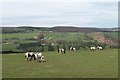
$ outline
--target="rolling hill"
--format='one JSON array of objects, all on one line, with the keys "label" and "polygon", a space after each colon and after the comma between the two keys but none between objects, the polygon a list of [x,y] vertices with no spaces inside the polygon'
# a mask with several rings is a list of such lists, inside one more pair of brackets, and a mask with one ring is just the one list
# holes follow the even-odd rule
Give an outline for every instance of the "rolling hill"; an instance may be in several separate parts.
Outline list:
[{"label": "rolling hill", "polygon": [[81,27],[67,26],[61,26],[47,27],[38,27],[24,26],[21,26],[17,27],[2,27],[2,33],[14,33],[25,32],[29,32],[38,30],[43,31],[48,31],[63,32],[87,32],[85,33],[94,32],[113,32],[120,31],[120,28],[102,28],[88,27]]}]

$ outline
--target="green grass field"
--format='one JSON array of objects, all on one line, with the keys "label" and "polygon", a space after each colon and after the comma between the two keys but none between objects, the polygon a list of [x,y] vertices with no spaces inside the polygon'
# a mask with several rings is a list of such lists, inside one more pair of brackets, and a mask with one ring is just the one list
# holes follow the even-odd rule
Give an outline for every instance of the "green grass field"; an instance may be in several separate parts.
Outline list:
[{"label": "green grass field", "polygon": [[81,50],[74,52],[66,51],[66,54],[58,54],[57,51],[51,52],[44,52],[45,58],[47,62],[45,63],[39,63],[35,61],[25,61],[24,54],[20,53],[21,54],[3,54],[2,57],[3,58],[2,63],[2,74],[3,78],[117,78],[118,72],[118,50],[116,49],[104,49],[106,50],[96,51],[85,50]]},{"label": "green grass field", "polygon": [[[68,40],[72,41],[78,39],[83,39],[84,37],[84,33],[78,32],[63,32],[65,33],[59,32],[45,32],[41,34],[45,35],[43,36],[46,38],[52,37],[54,41],[59,40]],[[7,39],[5,38],[9,39],[4,41],[9,42],[14,42],[19,40],[13,40],[15,39],[11,40],[13,38],[19,38],[21,40],[21,39],[25,39],[32,38],[38,35],[38,32],[33,32],[35,33],[20,33],[6,34],[2,34],[2,39]],[[22,41],[20,41],[20,42],[21,42]]]},{"label": "green grass field", "polygon": [[84,39],[85,36],[84,33],[78,32],[63,32],[65,33],[61,32],[51,32],[47,33],[44,33],[45,37],[48,37],[46,38],[51,37],[52,37],[54,41],[61,40],[73,41],[78,39],[82,39],[80,40]]},{"label": "green grass field", "polygon": [[2,34],[2,38],[31,38],[37,35],[37,33],[31,33],[33,32],[29,33],[16,33],[6,34]]},{"label": "green grass field", "polygon": [[17,44],[3,44],[2,47],[2,51],[6,51],[9,50],[7,51],[13,50],[14,51],[18,51],[17,46]]}]

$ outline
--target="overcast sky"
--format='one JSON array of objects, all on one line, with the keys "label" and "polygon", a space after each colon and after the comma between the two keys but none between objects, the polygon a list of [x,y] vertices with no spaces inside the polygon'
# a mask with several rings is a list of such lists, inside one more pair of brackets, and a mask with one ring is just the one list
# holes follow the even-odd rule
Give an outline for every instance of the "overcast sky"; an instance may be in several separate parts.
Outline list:
[{"label": "overcast sky", "polygon": [[41,26],[46,27],[50,26],[50,27],[62,25],[78,26],[87,27],[114,27],[118,26],[118,2],[64,2],[66,1],[58,2],[49,2],[45,1],[47,2],[2,2],[2,17],[0,17],[2,21],[2,26],[18,26],[22,25],[37,26]]}]

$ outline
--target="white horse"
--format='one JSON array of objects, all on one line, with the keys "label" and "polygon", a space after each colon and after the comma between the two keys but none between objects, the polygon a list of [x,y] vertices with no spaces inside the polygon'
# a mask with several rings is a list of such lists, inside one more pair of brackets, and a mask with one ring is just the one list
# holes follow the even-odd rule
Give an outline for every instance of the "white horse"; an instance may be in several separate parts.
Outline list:
[{"label": "white horse", "polygon": [[90,47],[91,52],[92,51],[95,51],[96,49],[96,47]]},{"label": "white horse", "polygon": [[97,46],[97,49],[102,50],[103,48],[101,46]]},{"label": "white horse", "polygon": [[26,52],[25,54],[25,58],[28,60],[26,61],[30,60],[31,61],[33,57],[35,61],[35,56],[33,52]]},{"label": "white horse", "polygon": [[64,53],[65,55],[65,49],[61,48],[59,48],[58,51],[58,53],[62,53],[63,54]]}]

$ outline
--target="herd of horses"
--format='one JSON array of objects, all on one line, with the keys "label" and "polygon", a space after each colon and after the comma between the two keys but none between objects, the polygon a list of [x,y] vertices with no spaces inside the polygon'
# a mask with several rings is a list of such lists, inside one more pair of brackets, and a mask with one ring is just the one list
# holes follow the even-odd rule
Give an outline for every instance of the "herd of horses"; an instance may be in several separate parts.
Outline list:
[{"label": "herd of horses", "polygon": [[96,46],[98,47],[90,47],[90,50],[95,51],[96,49],[100,50],[104,49],[100,46]]},{"label": "herd of horses", "polygon": [[[44,55],[41,53],[30,52],[26,52],[25,55],[26,60],[29,61],[36,60],[38,62],[46,62],[45,58],[44,60]],[[93,46],[91,47],[90,48],[91,51],[95,51],[96,49],[100,50],[104,49],[100,46],[96,46],[98,47]],[[65,49],[63,48],[58,48],[58,53],[65,54]],[[76,48],[74,47],[70,47],[70,49],[68,50],[72,51],[76,51]]]}]

